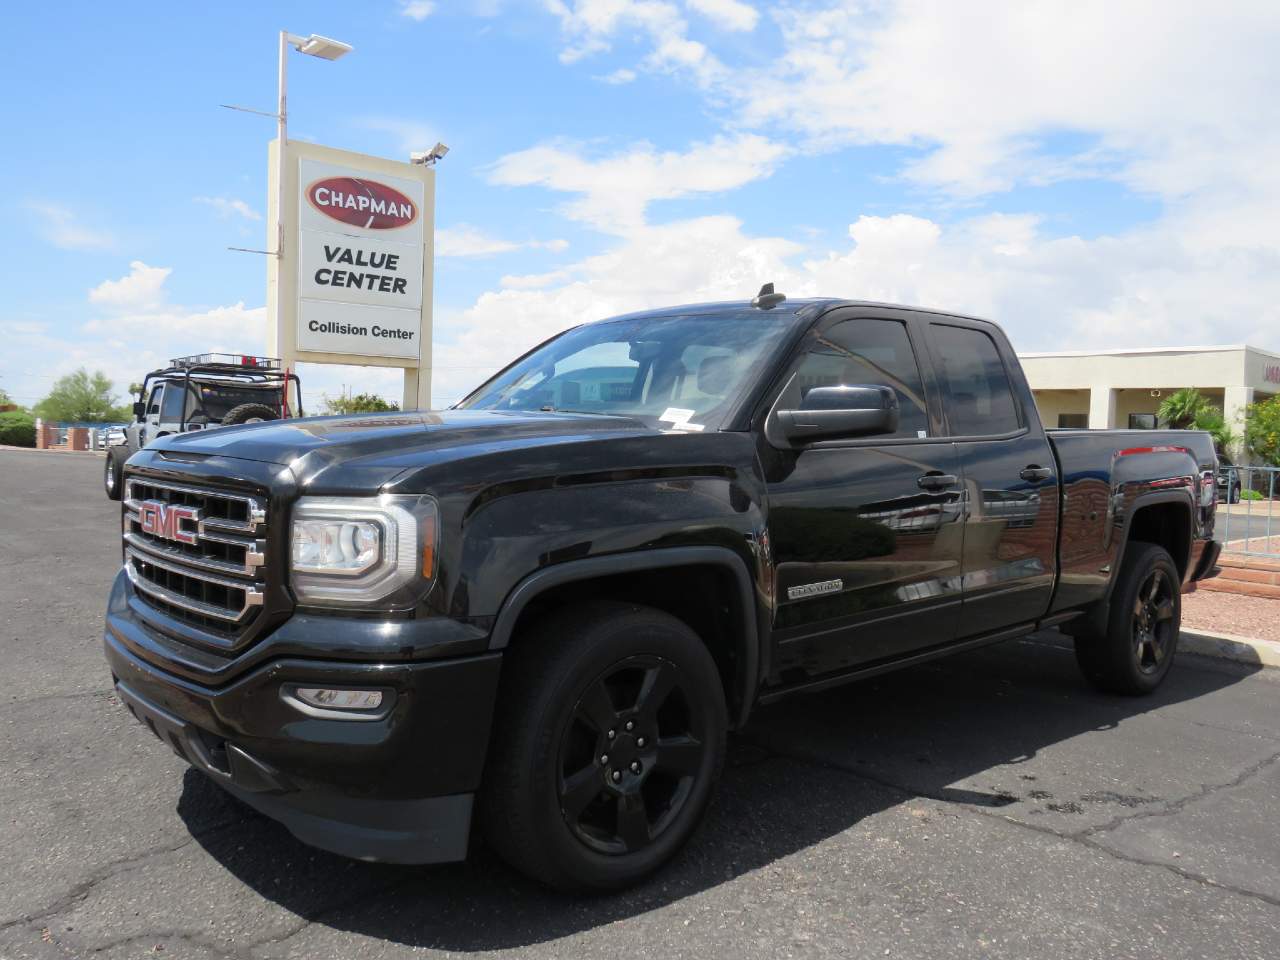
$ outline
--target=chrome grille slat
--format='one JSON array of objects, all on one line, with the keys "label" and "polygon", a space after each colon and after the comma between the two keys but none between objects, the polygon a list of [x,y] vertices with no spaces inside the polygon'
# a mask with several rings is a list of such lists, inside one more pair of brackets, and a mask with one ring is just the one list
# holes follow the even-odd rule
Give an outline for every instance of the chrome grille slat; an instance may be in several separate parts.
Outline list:
[{"label": "chrome grille slat", "polygon": [[137,551],[182,565],[234,576],[252,576],[261,564],[261,554],[246,552],[246,557],[257,557],[258,561],[251,565],[247,562],[239,565],[225,561],[188,555],[179,549],[160,545],[159,541],[148,539],[143,535],[130,531],[124,534],[124,539],[127,545]]},{"label": "chrome grille slat", "polygon": [[[218,647],[234,647],[247,636],[265,596],[266,501],[255,494],[160,480],[143,475],[126,478],[122,534],[125,548],[125,567],[140,604],[197,628],[204,641]],[[189,515],[181,531],[195,534],[194,543],[175,536],[170,528],[147,533],[142,527],[142,507],[148,501],[185,509]],[[155,514],[148,507],[148,524]]]},{"label": "chrome grille slat", "polygon": [[[188,567],[155,558],[130,548],[125,551],[127,572],[136,589],[159,598],[169,604],[201,614],[232,622],[241,621],[250,610],[263,604],[263,593],[256,584],[201,574]],[[241,590],[244,594],[244,602],[240,610],[235,610],[192,598],[149,580],[135,567],[135,561],[169,571],[185,577],[228,589]]]}]

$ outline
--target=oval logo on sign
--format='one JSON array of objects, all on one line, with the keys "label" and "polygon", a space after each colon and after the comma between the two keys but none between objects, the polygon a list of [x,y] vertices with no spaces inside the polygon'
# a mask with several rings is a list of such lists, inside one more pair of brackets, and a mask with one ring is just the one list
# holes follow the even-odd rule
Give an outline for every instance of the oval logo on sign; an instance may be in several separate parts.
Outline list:
[{"label": "oval logo on sign", "polygon": [[315,181],[307,187],[306,196],[313,207],[330,218],[345,224],[367,229],[392,229],[408,226],[416,220],[419,211],[413,201],[397,189],[376,181],[351,177],[331,177]]}]

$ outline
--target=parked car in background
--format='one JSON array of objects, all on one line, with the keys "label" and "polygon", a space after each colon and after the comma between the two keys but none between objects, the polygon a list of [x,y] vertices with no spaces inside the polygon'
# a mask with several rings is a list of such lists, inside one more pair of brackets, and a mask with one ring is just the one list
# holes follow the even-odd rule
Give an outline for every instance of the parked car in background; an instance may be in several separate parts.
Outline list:
[{"label": "parked car in background", "polygon": [[1216,488],[1218,501],[1233,504],[1240,502],[1242,486],[1239,471],[1231,458],[1222,453],[1218,453],[1218,467],[1216,475]]},{"label": "parked car in background", "polygon": [[[168,367],[145,375],[139,400],[133,404],[134,419],[122,431],[123,439],[108,442],[103,484],[108,498],[118,500],[122,497],[121,475],[124,463],[140,449],[159,437],[220,427],[269,421],[302,414],[300,381],[296,375],[282,369],[280,361],[269,357],[210,353],[172,359]],[[290,407],[289,384],[295,385],[294,406]]]},{"label": "parked car in background", "polygon": [[675,856],[702,819],[725,759],[727,731],[743,726],[756,706],[1062,624],[1085,678],[1103,690],[1134,696],[1155,691],[1175,660],[1182,588],[1216,573],[1214,446],[1204,431],[1044,430],[1017,358],[999,326],[969,317],[881,304],[830,300],[787,301],[769,287],[755,301],[658,309],[574,328],[530,351],[449,410],[310,419],[159,438],[124,467],[123,564],[109,596],[103,645],[122,702],[188,763],[310,844],[361,859],[422,863],[464,858],[475,812],[493,848],[523,872],[560,888],[612,889],[636,882]]}]

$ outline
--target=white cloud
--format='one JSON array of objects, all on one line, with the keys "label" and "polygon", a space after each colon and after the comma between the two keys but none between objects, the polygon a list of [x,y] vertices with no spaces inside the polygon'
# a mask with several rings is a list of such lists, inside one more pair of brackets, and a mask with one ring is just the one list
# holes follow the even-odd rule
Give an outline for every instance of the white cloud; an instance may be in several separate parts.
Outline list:
[{"label": "white cloud", "polygon": [[787,152],[786,148],[755,134],[718,138],[707,143],[695,144],[685,153],[659,152],[649,143],[637,143],[622,152],[596,159],[587,158],[579,144],[551,142],[501,157],[490,173],[490,182],[510,186],[539,185],[556,191],[582,194],[562,208],[565,215],[609,232],[624,232],[644,224],[646,208],[652,201],[723,192],[770,175]]},{"label": "white cloud", "polygon": [[79,251],[111,250],[116,246],[115,237],[107,231],[88,227],[82,224],[75,213],[63,205],[41,202],[30,202],[25,206],[36,218],[37,228],[46,241],[61,249]]},{"label": "white cloud", "polygon": [[560,55],[561,62],[568,64],[608,51],[618,36],[637,34],[645,38],[652,47],[640,66],[653,71],[686,73],[702,85],[707,86],[725,74],[724,66],[704,45],[688,36],[689,26],[676,4],[663,0],[548,0],[547,8],[559,18],[562,33],[567,43]]},{"label": "white cloud", "polygon": [[745,123],[795,130],[814,148],[870,143],[903,145],[923,151],[903,171],[915,181],[968,197],[1005,189],[1017,183],[1069,175],[1116,176],[1134,188],[1172,199],[1226,178],[1268,179],[1279,154],[1274,91],[1280,87],[1280,21],[1269,2],[1234,4],[1229,15],[1216,13],[1191,0],[1135,0],[1126,4],[1027,2],[988,17],[969,5],[914,2],[835,5],[825,10],[788,6],[776,11],[785,51],[766,66],[736,71],[719,90],[739,103]]},{"label": "white cloud", "polygon": [[1194,240],[1175,237],[1157,225],[1094,239],[1050,236],[1034,215],[980,215],[946,224],[912,215],[860,216],[848,227],[849,243],[803,259],[805,247],[784,237],[748,235],[733,217],[715,216],[635,228],[608,251],[545,274],[503,276],[500,289],[483,294],[467,309],[437,321],[435,395],[454,400],[530,346],[572,325],[639,309],[710,300],[746,300],[767,280],[791,297],[830,296],[913,304],[988,317],[1002,323],[1018,350],[1109,348],[1241,341],[1280,349],[1280,255],[1274,251],[1227,249],[1206,252]]},{"label": "white cloud", "polygon": [[480,229],[469,224],[461,223],[451,227],[437,228],[435,235],[435,256],[440,257],[482,257],[524,249],[544,249],[554,252],[563,252],[568,246],[568,242],[562,239],[517,242],[491,236]]},{"label": "white cloud", "polygon": [[637,78],[636,72],[628,68],[620,68],[610,73],[596,78],[603,83],[611,85],[623,85],[631,83]]},{"label": "white cloud", "polygon": [[410,153],[429,149],[439,139],[430,126],[418,121],[386,116],[366,116],[355,121],[356,125],[363,129],[388,135],[396,144],[396,149],[403,155],[402,159],[407,160]]},{"label": "white cloud", "polygon": [[633,229],[617,247],[550,274],[504,277],[502,289],[484,294],[470,307],[454,315],[437,318],[433,395],[456,399],[532,345],[569,326],[636,309],[705,300],[750,298],[763,282],[782,274],[787,259],[800,251],[800,245],[781,238],[758,238],[743,234],[739,221],[729,216],[713,216]]},{"label": "white cloud", "polygon": [[226,219],[232,216],[237,216],[250,221],[261,221],[263,216],[246,202],[237,198],[198,196],[193,198],[195,202],[210,207],[221,219]]},{"label": "white cloud", "polygon": [[760,15],[755,8],[738,0],[686,0],[688,6],[720,27],[726,30],[748,32],[754,30]]},{"label": "white cloud", "polygon": [[399,0],[400,14],[405,17],[420,22],[424,20],[434,12],[436,4],[430,0]]},{"label": "white cloud", "polygon": [[173,269],[165,267],[152,267],[139,260],[130,262],[130,273],[121,279],[104,281],[88,292],[89,302],[120,310],[133,310],[156,306],[164,300],[164,284]]}]

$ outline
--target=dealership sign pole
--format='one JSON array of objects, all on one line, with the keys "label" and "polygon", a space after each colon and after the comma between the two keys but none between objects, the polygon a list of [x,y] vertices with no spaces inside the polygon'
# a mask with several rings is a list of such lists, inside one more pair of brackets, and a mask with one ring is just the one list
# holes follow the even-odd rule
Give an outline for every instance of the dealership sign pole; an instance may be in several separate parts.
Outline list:
[{"label": "dealership sign pole", "polygon": [[404,371],[403,409],[429,409],[430,389],[435,173],[431,166],[398,162],[288,139],[281,154],[279,139],[270,146],[269,224],[280,224],[278,255],[268,259],[268,351],[292,368],[298,361],[401,367]]}]

